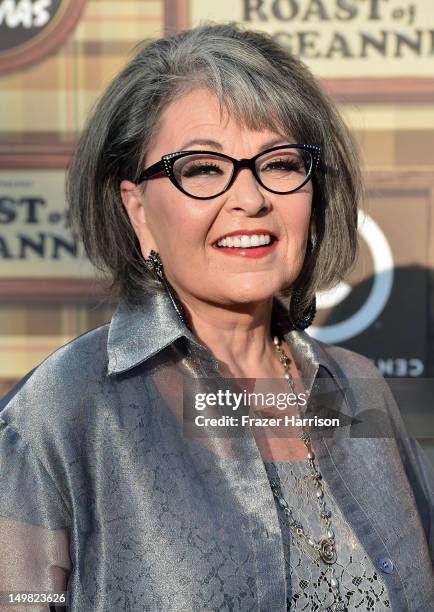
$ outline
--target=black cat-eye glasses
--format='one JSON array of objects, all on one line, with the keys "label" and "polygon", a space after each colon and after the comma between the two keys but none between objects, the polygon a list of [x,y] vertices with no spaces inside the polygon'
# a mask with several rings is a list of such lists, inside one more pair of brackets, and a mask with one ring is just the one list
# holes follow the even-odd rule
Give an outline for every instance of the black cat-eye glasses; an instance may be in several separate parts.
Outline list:
[{"label": "black cat-eye glasses", "polygon": [[318,167],[320,156],[320,147],[316,145],[304,144],[288,144],[270,148],[249,159],[238,160],[224,154],[202,150],[181,151],[164,155],[159,161],[143,171],[139,178],[139,183],[165,173],[179,190],[190,197],[203,200],[215,198],[228,190],[235,180],[240,169],[249,168],[260,185],[265,189],[276,194],[288,194],[297,191],[309,181],[314,170]]}]

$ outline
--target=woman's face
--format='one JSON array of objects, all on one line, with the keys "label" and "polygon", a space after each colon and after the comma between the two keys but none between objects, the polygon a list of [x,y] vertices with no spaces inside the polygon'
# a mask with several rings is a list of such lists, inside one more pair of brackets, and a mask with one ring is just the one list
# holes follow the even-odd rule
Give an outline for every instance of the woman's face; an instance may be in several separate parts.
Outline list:
[{"label": "woman's face", "polygon": [[[186,195],[177,189],[165,174],[149,180],[143,193],[130,182],[122,181],[121,188],[123,201],[140,242],[142,253],[146,258],[151,249],[158,251],[162,259],[166,276],[180,297],[188,302],[190,298],[221,304],[232,305],[266,300],[294,281],[300,272],[305,255],[312,201],[312,185],[310,181],[298,191],[287,195],[280,195],[269,192],[260,186],[248,168],[243,168],[228,192],[209,200],[197,200]],[[221,116],[217,98],[208,89],[196,89],[173,102],[162,115],[159,130],[149,150],[146,161],[147,167],[160,160],[162,155],[183,150],[214,150],[238,159],[249,158],[270,147],[296,142],[287,135],[267,130],[253,131],[239,125],[228,115]],[[226,235],[245,231],[260,234],[270,232],[277,238],[273,248],[255,250],[265,252],[260,256],[249,256],[248,249],[221,249],[215,243]]]}]

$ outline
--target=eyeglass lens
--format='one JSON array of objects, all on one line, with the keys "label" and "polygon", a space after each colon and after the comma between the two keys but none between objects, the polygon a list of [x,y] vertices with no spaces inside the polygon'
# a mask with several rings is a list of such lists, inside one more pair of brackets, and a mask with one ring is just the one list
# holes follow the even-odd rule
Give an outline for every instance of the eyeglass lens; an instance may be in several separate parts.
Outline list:
[{"label": "eyeglass lens", "polygon": [[[211,197],[224,191],[231,180],[234,168],[232,161],[217,154],[197,153],[176,159],[173,168],[175,179],[184,191],[193,196],[202,197]],[[267,152],[257,158],[255,164],[256,171],[264,187],[277,192],[283,193],[295,190],[304,182],[311,169],[313,161],[312,154],[306,150],[294,148],[281,149]]]}]

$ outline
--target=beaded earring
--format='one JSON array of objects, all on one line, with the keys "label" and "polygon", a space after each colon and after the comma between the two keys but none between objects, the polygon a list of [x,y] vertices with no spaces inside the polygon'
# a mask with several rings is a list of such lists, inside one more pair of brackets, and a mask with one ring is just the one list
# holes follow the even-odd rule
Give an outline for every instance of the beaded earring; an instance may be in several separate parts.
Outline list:
[{"label": "beaded earring", "polygon": [[[302,310],[300,305],[301,305],[303,294],[300,288],[295,287],[292,292],[290,306],[290,317],[294,329],[304,330],[312,324],[316,314],[316,297],[314,296],[311,302]],[[316,249],[317,240],[313,233],[310,231],[310,242],[309,255]]]},{"label": "beaded earring", "polygon": [[175,310],[183,323],[190,329],[184,309],[182,305],[168,281],[164,273],[163,263],[158,252],[151,250],[147,258],[144,258],[144,262],[147,267],[161,283],[169,296]]},{"label": "beaded earring", "polygon": [[311,325],[316,315],[316,297],[310,302],[306,308],[302,310],[300,305],[302,301],[303,296],[300,290],[296,288],[292,291],[290,306],[290,315],[292,323],[294,329],[303,330]]},{"label": "beaded earring", "polygon": [[160,256],[158,252],[151,250],[149,256],[143,260],[148,269],[156,276],[158,280],[162,281],[164,277],[164,273],[162,261]]}]

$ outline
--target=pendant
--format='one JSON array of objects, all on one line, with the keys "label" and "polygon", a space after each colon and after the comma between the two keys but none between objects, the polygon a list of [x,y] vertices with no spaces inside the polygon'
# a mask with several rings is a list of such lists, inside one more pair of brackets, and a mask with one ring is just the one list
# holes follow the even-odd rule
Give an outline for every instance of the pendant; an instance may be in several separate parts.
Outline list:
[{"label": "pendant", "polygon": [[335,563],[337,559],[337,554],[335,549],[334,544],[332,544],[328,538],[324,537],[320,540],[320,545],[319,554],[321,559],[325,564],[331,565]]}]

